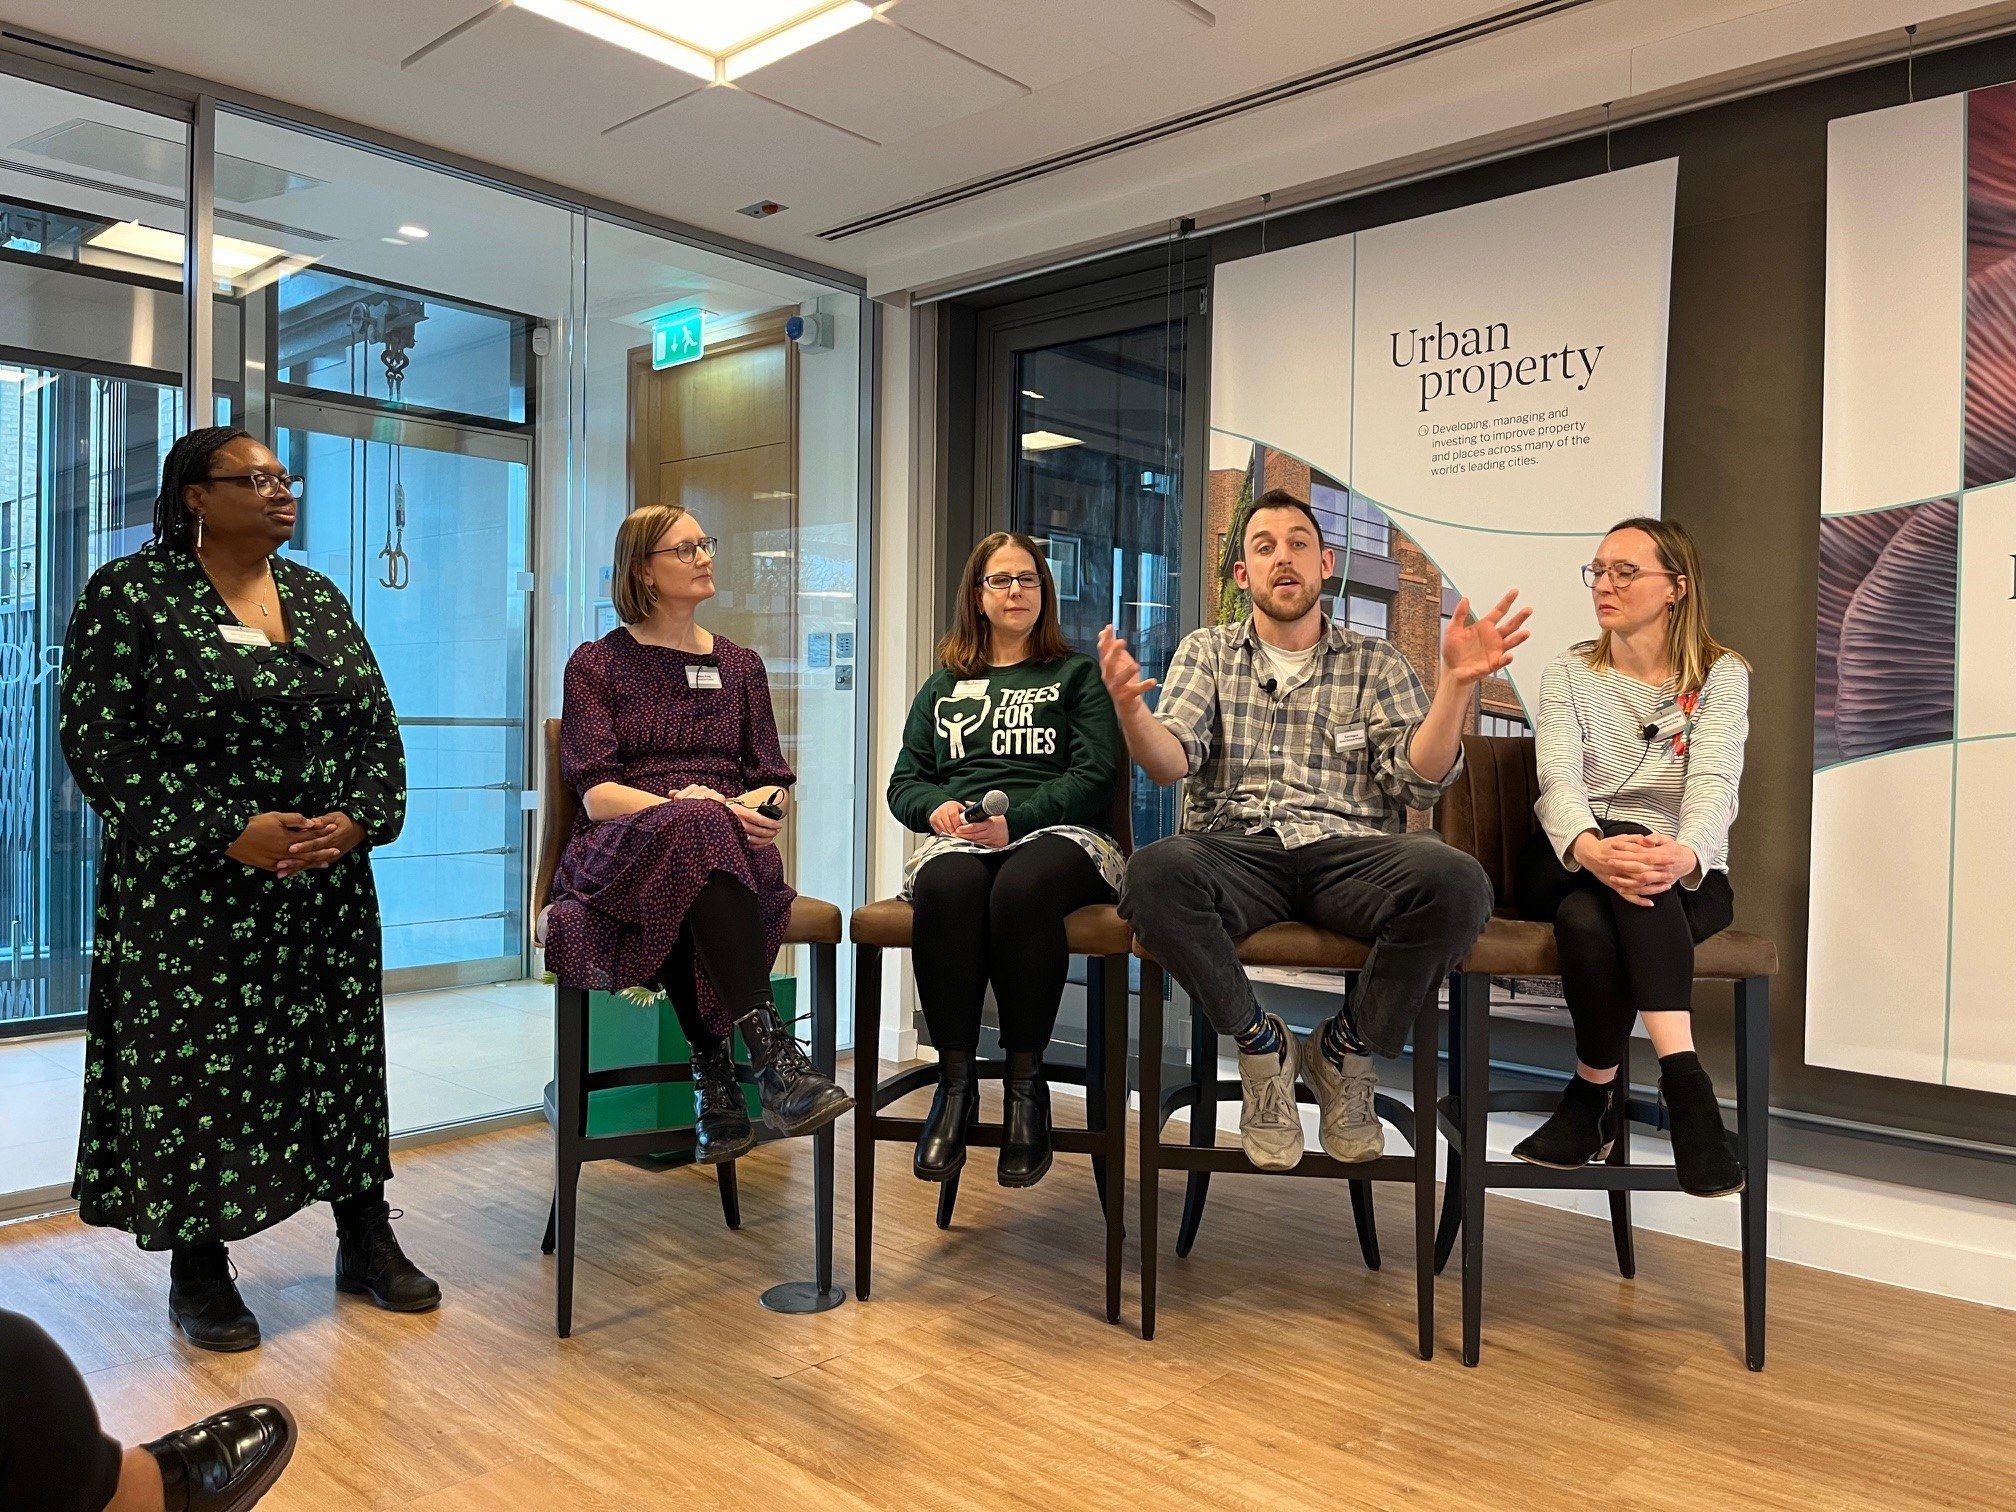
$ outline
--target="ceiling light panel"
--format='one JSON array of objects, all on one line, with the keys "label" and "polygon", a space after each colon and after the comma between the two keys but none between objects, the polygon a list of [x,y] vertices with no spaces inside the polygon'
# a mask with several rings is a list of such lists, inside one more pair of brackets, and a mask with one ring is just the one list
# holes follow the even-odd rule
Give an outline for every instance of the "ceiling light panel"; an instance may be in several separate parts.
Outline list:
[{"label": "ceiling light panel", "polygon": [[715,56],[724,55],[834,6],[835,0],[594,0],[602,9]]},{"label": "ceiling light panel", "polygon": [[513,0],[514,8],[521,9],[711,83],[716,77],[715,57],[604,9],[575,0]]},{"label": "ceiling light panel", "polygon": [[851,29],[873,18],[872,8],[858,0],[845,0],[842,4],[821,11],[730,54],[724,60],[723,73],[728,80],[736,80]]}]

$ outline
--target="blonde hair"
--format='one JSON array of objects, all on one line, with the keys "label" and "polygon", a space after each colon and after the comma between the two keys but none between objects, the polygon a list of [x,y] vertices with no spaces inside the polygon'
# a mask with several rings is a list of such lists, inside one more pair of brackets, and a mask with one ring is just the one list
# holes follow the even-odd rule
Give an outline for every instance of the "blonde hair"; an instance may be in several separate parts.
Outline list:
[{"label": "blonde hair", "polygon": [[620,621],[630,626],[647,619],[656,599],[646,580],[650,554],[664,534],[688,512],[682,505],[652,504],[640,506],[623,518],[616,532],[612,573],[612,601]]},{"label": "blonde hair", "polygon": [[[1684,526],[1677,522],[1645,517],[1634,517],[1616,523],[1606,535],[1629,529],[1641,531],[1652,539],[1662,568],[1686,586],[1672,607],[1667,628],[1668,648],[1676,679],[1676,696],[1698,692],[1715,663],[1723,656],[1737,654],[1715,640],[1708,630],[1708,602],[1698,549]],[[1590,667],[1611,668],[1611,631],[1604,629],[1583,654]]]}]

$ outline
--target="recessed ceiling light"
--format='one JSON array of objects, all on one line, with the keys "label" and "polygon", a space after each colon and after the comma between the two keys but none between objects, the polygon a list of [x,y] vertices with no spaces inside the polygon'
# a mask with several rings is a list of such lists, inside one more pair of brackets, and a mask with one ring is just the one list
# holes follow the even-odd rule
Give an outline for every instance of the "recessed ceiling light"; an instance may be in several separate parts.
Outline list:
[{"label": "recessed ceiling light", "polygon": [[1024,397],[1034,400],[1042,400],[1046,397],[1041,393],[1028,388],[1021,391]]},{"label": "recessed ceiling light", "polygon": [[430,234],[427,228],[412,224],[402,224],[398,229],[398,235],[413,240],[426,239]]},{"label": "recessed ceiling light", "polygon": [[[112,224],[88,239],[90,246],[177,265],[184,262],[184,239],[181,234],[128,221]],[[284,249],[221,235],[212,237],[211,248],[213,271],[221,278],[234,279],[273,260],[288,256]]]},{"label": "recessed ceiling light", "polygon": [[1084,445],[1083,439],[1044,430],[1022,433],[1020,446],[1023,451],[1046,451]]},{"label": "recessed ceiling light", "polygon": [[873,18],[875,8],[861,0],[507,0],[521,8],[713,83],[736,79]]},{"label": "recessed ceiling light", "polygon": [[722,60],[725,79],[735,80],[872,19],[874,11],[861,0],[845,0],[842,4],[820,11],[729,54]]},{"label": "recessed ceiling light", "polygon": [[403,246],[410,244],[405,238],[398,236],[392,236],[388,235],[380,238],[383,243],[398,246]]}]

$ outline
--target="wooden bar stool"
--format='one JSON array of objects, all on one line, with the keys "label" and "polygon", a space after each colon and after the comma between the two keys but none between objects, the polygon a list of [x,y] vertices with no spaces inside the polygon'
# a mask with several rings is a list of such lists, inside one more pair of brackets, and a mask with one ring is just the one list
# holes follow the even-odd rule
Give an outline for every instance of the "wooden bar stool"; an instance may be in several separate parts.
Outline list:
[{"label": "wooden bar stool", "polygon": [[[582,1165],[592,1161],[691,1152],[695,1141],[691,1126],[601,1135],[587,1133],[589,1094],[610,1088],[692,1082],[691,1061],[640,1064],[596,1071],[589,1070],[589,989],[555,981],[556,1075],[547,1097],[547,1115],[555,1130],[556,1190],[541,1249],[556,1254],[556,1329],[561,1338],[571,1334],[578,1177]],[[830,1077],[836,1062],[837,949],[843,933],[840,910],[832,903],[800,895],[793,903],[784,943],[810,946],[809,996],[813,1063]],[[832,1282],[835,1149],[836,1128],[831,1124],[814,1134],[815,1282],[784,1283],[763,1294],[764,1305],[785,1312],[823,1311],[844,1301],[845,1293]],[[544,724],[545,764],[542,788],[543,834],[534,892],[535,943],[543,944],[553,879],[578,811],[578,798],[561,777],[559,719]],[[716,1166],[724,1217],[730,1230],[740,1226],[735,1161]],[[746,1065],[737,1065],[738,1081],[750,1085],[754,1076]],[[779,1137],[758,1121],[758,1143]]]},{"label": "wooden bar stool", "polygon": [[[1140,994],[1140,1117],[1141,1334],[1153,1338],[1156,1320],[1160,1172],[1173,1169],[1189,1173],[1176,1253],[1186,1256],[1195,1240],[1212,1172],[1348,1180],[1361,1250],[1370,1269],[1381,1265],[1369,1182],[1402,1181],[1412,1184],[1415,1200],[1418,1353],[1424,1361],[1433,1355],[1437,1057],[1437,1012],[1428,1003],[1414,1030],[1412,1107],[1382,1091],[1374,1096],[1378,1115],[1408,1133],[1412,1152],[1345,1164],[1315,1148],[1289,1171],[1261,1172],[1239,1148],[1217,1146],[1216,1103],[1242,1096],[1238,1079],[1218,1077],[1218,1034],[1194,1007],[1190,1078],[1164,1094],[1161,1087],[1165,972],[1137,941],[1134,950],[1143,963]],[[1290,922],[1264,928],[1238,942],[1239,959],[1248,965],[1361,971],[1371,949],[1366,943],[1304,923]],[[1190,1110],[1190,1135],[1186,1144],[1164,1143],[1161,1133],[1171,1117],[1184,1107]],[[1313,1094],[1297,1083],[1297,1102],[1314,1102]]]},{"label": "wooden bar stool", "polygon": [[[1045,1060],[1042,1071],[1048,1081],[1086,1087],[1086,1128],[1053,1127],[1053,1149],[1091,1156],[1106,1229],[1106,1318],[1118,1322],[1121,1290],[1127,1079],[1128,957],[1133,935],[1112,904],[1098,904],[1075,910],[1065,921],[1068,952],[1086,958],[1087,1044],[1084,1068]],[[911,948],[915,914],[909,902],[889,898],[854,910],[848,931],[855,946],[855,1227],[857,1296],[870,1296],[876,1145],[879,1141],[916,1143],[925,1120],[890,1116],[882,1111],[909,1094],[938,1083],[938,1065],[917,1066],[881,1081],[879,1069],[882,951]],[[1130,769],[1124,762],[1117,782],[1109,829],[1124,853],[1131,848]],[[1000,1148],[1006,1134],[1002,1122],[982,1120],[969,1134],[968,1147]],[[957,1199],[960,1172],[940,1185],[936,1226],[949,1229]],[[1006,1060],[975,1060],[975,1080],[1004,1078]]]},{"label": "wooden bar stool", "polygon": [[[1437,807],[1437,827],[1448,841],[1476,857],[1490,875],[1500,907],[1450,983],[1450,1092],[1441,1109],[1452,1148],[1435,1264],[1441,1269],[1460,1234],[1463,1242],[1463,1360],[1475,1366],[1480,1356],[1485,1191],[1490,1188],[1607,1191],[1620,1274],[1636,1275],[1629,1193],[1681,1190],[1671,1165],[1633,1165],[1628,1141],[1631,1122],[1664,1128],[1664,1112],[1655,1100],[1631,1096],[1627,1065],[1614,1083],[1615,1140],[1607,1162],[1565,1172],[1514,1160],[1491,1160],[1486,1153],[1489,1112],[1551,1112],[1558,1093],[1490,1087],[1490,978],[1559,976],[1553,926],[1516,917],[1510,903],[1515,863],[1532,830],[1538,787],[1535,742],[1529,737],[1465,736],[1465,770]],[[1760,1371],[1765,1360],[1768,1148],[1769,984],[1779,965],[1774,942],[1730,928],[1698,944],[1695,978],[1733,984],[1739,1157],[1745,1173],[1740,1225],[1747,1364]]]}]

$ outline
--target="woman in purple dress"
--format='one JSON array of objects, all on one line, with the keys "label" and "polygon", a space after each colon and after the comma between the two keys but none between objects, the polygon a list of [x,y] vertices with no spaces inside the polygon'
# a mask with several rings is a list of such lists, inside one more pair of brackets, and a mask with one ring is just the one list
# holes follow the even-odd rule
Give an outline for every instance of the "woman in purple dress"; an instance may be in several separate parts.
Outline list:
[{"label": "woman in purple dress", "polygon": [[745,1154],[755,1142],[730,1055],[730,1036],[739,1022],[750,1050],[766,1122],[786,1136],[812,1133],[838,1117],[853,1101],[813,1066],[775,1010],[769,978],[794,899],[775,846],[794,773],[783,758],[761,657],[695,623],[698,606],[714,596],[714,540],[679,506],[651,505],[627,515],[616,535],[612,595],[622,626],[574,651],[566,669],[561,744],[562,773],[582,805],[555,877],[546,948],[548,966],[565,982],[603,991],[648,984],[666,991],[692,1048],[697,1161],[716,1164]]}]

